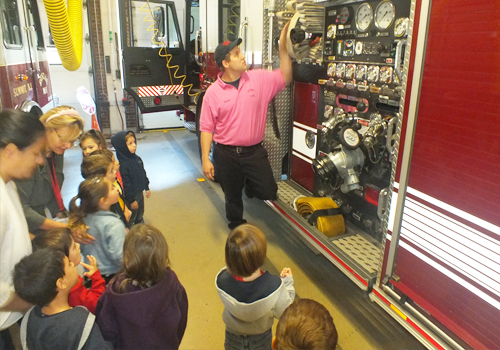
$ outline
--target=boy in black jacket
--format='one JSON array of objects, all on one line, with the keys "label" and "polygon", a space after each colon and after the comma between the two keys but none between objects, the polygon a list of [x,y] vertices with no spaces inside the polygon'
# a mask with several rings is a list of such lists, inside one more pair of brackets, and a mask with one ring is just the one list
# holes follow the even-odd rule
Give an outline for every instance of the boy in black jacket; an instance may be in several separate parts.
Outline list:
[{"label": "boy in black jacket", "polygon": [[150,197],[149,183],[142,160],[136,153],[137,145],[135,133],[131,131],[121,131],[111,137],[111,142],[115,149],[120,166],[120,172],[122,177],[124,189],[124,195],[132,210],[132,214],[128,224],[129,227],[144,222],[143,218],[144,212],[144,198],[143,191],[146,191],[146,198]]}]

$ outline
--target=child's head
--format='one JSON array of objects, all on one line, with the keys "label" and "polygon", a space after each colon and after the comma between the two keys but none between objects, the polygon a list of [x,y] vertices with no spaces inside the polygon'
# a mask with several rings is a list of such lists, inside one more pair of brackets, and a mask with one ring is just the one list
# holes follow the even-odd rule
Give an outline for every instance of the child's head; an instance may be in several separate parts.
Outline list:
[{"label": "child's head", "polygon": [[273,349],[278,350],[333,350],[337,347],[338,334],[331,315],[325,307],[316,301],[308,299],[301,299],[291,304],[284,312],[280,318],[277,326],[275,339],[273,341]]},{"label": "child's head", "polygon": [[114,169],[114,164],[113,160],[109,155],[101,154],[94,154],[99,151],[97,151],[86,157],[82,160],[81,169],[82,178],[86,179],[92,177],[101,176],[106,178],[113,183],[116,179],[116,172]]},{"label": "child's head", "polygon": [[32,241],[33,252],[45,248],[52,248],[60,251],[64,253],[75,266],[79,265],[81,261],[81,255],[80,244],[74,240],[70,230],[67,228],[56,228],[42,233],[36,236]]},{"label": "child's head", "polygon": [[108,149],[102,149],[91,152],[91,155],[103,155],[107,156],[111,158],[114,165],[114,171],[117,172],[119,171],[119,162],[117,161],[115,156],[113,152]]},{"label": "child's head", "polygon": [[21,298],[30,303],[41,306],[45,306],[51,303],[61,291],[68,294],[71,289],[78,283],[78,273],[73,263],[59,250],[49,248],[45,248],[37,251],[30,255],[25,257],[15,265],[13,279],[15,291]]},{"label": "child's head", "polygon": [[[70,215],[68,228],[72,229],[84,225],[83,221],[83,217],[88,214],[92,214],[101,210],[108,210],[111,205],[118,202],[119,193],[116,187],[109,180],[101,176],[86,179],[82,181],[79,187],[78,195],[73,198],[70,203]],[[75,204],[79,198],[80,202],[80,205]]]},{"label": "child's head", "polygon": [[228,271],[232,274],[239,277],[246,277],[250,276],[263,265],[267,251],[267,241],[262,231],[254,225],[248,224],[244,224],[235,228],[230,234],[227,239],[225,249],[225,258]]},{"label": "child's head", "polygon": [[133,154],[137,153],[136,152],[137,146],[135,134],[133,132],[129,132],[125,135],[125,139],[128,150]]},{"label": "child's head", "polygon": [[123,250],[123,264],[124,262],[123,275],[126,277],[120,285],[120,290],[124,289],[127,283],[131,283],[144,288],[150,287],[160,282],[166,272],[166,268],[169,264],[169,252],[168,245],[165,238],[161,232],[153,226],[145,224],[139,224],[132,227],[125,238]]},{"label": "child's head", "polygon": [[81,135],[80,140],[80,146],[82,149],[84,157],[86,157],[94,151],[101,149],[106,149],[106,142],[103,135],[99,130],[92,129]]}]

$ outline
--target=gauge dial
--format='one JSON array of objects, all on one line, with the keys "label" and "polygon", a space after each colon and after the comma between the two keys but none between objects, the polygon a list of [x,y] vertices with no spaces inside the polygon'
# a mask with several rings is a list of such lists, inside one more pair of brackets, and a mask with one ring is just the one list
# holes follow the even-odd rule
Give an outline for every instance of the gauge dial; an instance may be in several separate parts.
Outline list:
[{"label": "gauge dial", "polygon": [[365,80],[366,78],[367,66],[365,65],[358,65],[356,69],[356,79],[359,80]]},{"label": "gauge dial", "polygon": [[375,13],[375,23],[378,28],[384,30],[389,28],[393,22],[395,17],[395,7],[391,1],[387,1],[383,0],[377,7]]},{"label": "gauge dial", "polygon": [[364,32],[369,28],[373,19],[373,10],[369,3],[363,3],[358,9],[356,13],[356,26],[359,31]]},{"label": "gauge dial", "polygon": [[409,19],[407,18],[398,18],[395,23],[394,31],[394,35],[397,37],[401,37],[407,34],[407,31]]},{"label": "gauge dial", "polygon": [[349,64],[346,66],[345,77],[348,79],[354,79],[354,77],[356,66],[355,64]]},{"label": "gauge dial", "polygon": [[392,79],[392,67],[382,67],[380,70],[380,82],[387,83],[391,83]]},{"label": "gauge dial", "polygon": [[351,15],[351,12],[349,8],[347,7],[343,7],[340,12],[339,15],[339,19],[341,24],[343,24],[347,23]]},{"label": "gauge dial", "polygon": [[369,66],[367,72],[367,80],[370,82],[375,82],[378,80],[379,74],[379,67],[377,66]]},{"label": "gauge dial", "polygon": [[327,29],[327,38],[332,39],[334,39],[336,35],[336,25],[332,24],[333,25],[329,25]]},{"label": "gauge dial", "polygon": [[341,63],[337,64],[335,72],[336,72],[336,76],[337,78],[341,78],[344,76],[346,65],[344,63]]},{"label": "gauge dial", "polygon": [[334,63],[329,63],[328,66],[327,70],[327,74],[331,77],[333,77],[335,75],[336,69],[336,64]]}]

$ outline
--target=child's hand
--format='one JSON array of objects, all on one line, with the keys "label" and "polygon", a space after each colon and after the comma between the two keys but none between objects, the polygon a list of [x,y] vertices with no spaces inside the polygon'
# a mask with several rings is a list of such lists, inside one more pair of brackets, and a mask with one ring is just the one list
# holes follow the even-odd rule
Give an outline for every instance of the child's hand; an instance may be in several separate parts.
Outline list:
[{"label": "child's hand", "polygon": [[137,201],[135,201],[130,204],[132,210],[136,210],[138,209],[138,205]]},{"label": "child's hand", "polygon": [[124,214],[125,218],[127,222],[129,221],[132,214],[131,210],[126,206],[125,205]]},{"label": "child's hand", "polygon": [[149,198],[150,198],[151,194],[151,192],[152,191],[148,190],[146,192],[146,197]]},{"label": "child's hand", "polygon": [[88,270],[88,272],[85,272],[84,275],[85,276],[90,278],[97,270],[98,272],[97,262],[95,257],[91,255],[87,255],[87,257],[89,261],[90,264],[87,264],[82,261],[80,263],[82,266]]},{"label": "child's hand", "polygon": [[87,233],[88,228],[90,227],[84,225],[83,226],[71,227],[67,226],[69,227],[72,233],[73,237],[75,241],[76,242],[80,244],[90,244],[94,243],[95,239],[94,237]]},{"label": "child's hand", "polygon": [[280,277],[285,278],[283,277],[292,276],[292,272],[290,268],[285,268],[281,271],[280,276]]}]

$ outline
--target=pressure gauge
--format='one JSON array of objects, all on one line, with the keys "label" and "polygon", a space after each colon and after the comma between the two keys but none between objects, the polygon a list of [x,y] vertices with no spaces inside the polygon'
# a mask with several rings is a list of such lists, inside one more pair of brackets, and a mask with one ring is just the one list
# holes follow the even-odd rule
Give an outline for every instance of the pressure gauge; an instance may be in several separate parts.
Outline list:
[{"label": "pressure gauge", "polygon": [[334,63],[329,63],[327,69],[327,74],[331,77],[333,77],[335,74],[336,68],[336,64]]},{"label": "pressure gauge", "polygon": [[394,31],[394,35],[397,37],[401,37],[407,34],[407,31],[409,19],[407,18],[398,18],[395,23]]},{"label": "pressure gauge", "polygon": [[355,64],[347,64],[345,74],[345,78],[348,79],[354,79],[355,72],[356,66]]},{"label": "pressure gauge", "polygon": [[356,79],[360,81],[366,79],[367,67],[366,65],[358,65],[356,69]]},{"label": "pressure gauge", "polygon": [[373,19],[373,10],[370,4],[366,3],[363,3],[358,9],[356,13],[356,26],[359,31],[364,32],[369,28]]},{"label": "pressure gauge", "polygon": [[384,30],[388,29],[394,21],[395,15],[395,7],[391,1],[384,0],[378,5],[375,11],[375,24],[379,29]]},{"label": "pressure gauge", "polygon": [[341,24],[346,24],[351,16],[351,12],[349,7],[343,7],[340,12],[339,15],[339,19]]},{"label": "pressure gauge", "polygon": [[341,78],[344,76],[346,65],[344,63],[341,63],[337,64],[335,72],[336,72],[336,76],[337,78]]},{"label": "pressure gauge", "polygon": [[329,25],[327,29],[327,38],[332,39],[334,39],[336,35],[336,25],[332,24],[333,25]]},{"label": "pressure gauge", "polygon": [[367,70],[367,80],[370,82],[375,82],[378,80],[379,74],[379,67],[377,66],[369,66]]},{"label": "pressure gauge", "polygon": [[380,70],[380,82],[387,83],[391,83],[392,79],[392,67],[382,67]]}]

